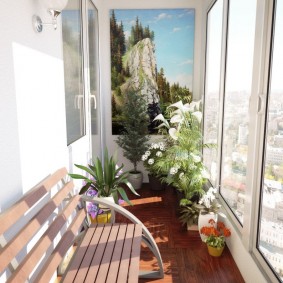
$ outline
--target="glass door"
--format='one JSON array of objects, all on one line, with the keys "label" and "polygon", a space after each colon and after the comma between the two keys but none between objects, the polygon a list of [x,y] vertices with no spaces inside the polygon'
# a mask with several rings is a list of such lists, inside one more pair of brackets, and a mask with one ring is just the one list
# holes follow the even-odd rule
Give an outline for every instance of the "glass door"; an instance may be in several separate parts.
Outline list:
[{"label": "glass door", "polygon": [[67,142],[69,150],[69,165],[71,173],[75,163],[85,165],[90,162],[92,155],[92,142],[94,145],[94,155],[100,155],[101,150],[100,133],[100,113],[98,63],[98,44],[97,11],[90,0],[75,0],[67,2],[69,3],[62,13],[62,29],[64,62],[65,90],[66,112]]},{"label": "glass door", "polygon": [[98,37],[98,12],[96,8],[93,4],[91,0],[87,0],[87,16],[88,38],[88,50],[89,72],[90,101],[91,121],[91,127],[92,147],[92,151],[93,157],[100,156],[101,154],[101,109],[100,104],[99,73],[99,68]]}]

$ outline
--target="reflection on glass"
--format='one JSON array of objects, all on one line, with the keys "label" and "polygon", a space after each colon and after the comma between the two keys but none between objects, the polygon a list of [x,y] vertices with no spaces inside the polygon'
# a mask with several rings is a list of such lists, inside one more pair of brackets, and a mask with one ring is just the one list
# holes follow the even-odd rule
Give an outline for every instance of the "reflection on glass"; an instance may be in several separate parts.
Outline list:
[{"label": "reflection on glass", "polygon": [[[207,143],[218,144],[219,112],[220,84],[221,60],[222,23],[223,0],[218,0],[210,10],[208,14],[207,42],[206,59],[206,79],[204,103],[204,142]],[[217,148],[212,149],[204,149],[203,154],[203,161],[210,174],[210,180],[214,186],[216,186],[217,176]]]},{"label": "reflection on glass", "polygon": [[[75,1],[70,1],[66,8],[62,12],[62,27],[63,43],[64,65],[65,89],[66,116],[67,134],[67,145],[77,140],[85,134],[85,119],[83,82],[82,73],[81,28],[81,18],[79,4],[80,0],[73,0]],[[71,5],[71,10],[69,5]]]},{"label": "reflection on glass", "polygon": [[283,1],[277,1],[273,54],[269,98],[266,126],[265,156],[264,175],[261,193],[260,218],[260,225],[258,241],[258,248],[279,278],[283,281],[283,185],[283,97],[283,79],[282,81],[283,67],[283,5]]},{"label": "reflection on glass", "polygon": [[224,111],[223,122],[223,139],[221,169],[221,185],[220,192],[223,197],[242,225],[243,223],[243,217],[245,198],[247,157],[248,151],[248,129],[249,125],[248,114],[249,98],[251,94],[252,72],[255,26],[256,4],[256,0],[230,0],[228,31],[227,58],[225,89]]},{"label": "reflection on glass", "polygon": [[99,92],[99,88],[98,55],[98,14],[96,9],[90,0],[88,2],[88,24],[89,56],[89,67],[90,89],[90,96],[91,118],[91,127],[93,150],[93,156],[100,156],[101,141],[100,140],[101,136],[100,135],[100,116],[99,109],[100,111]]}]

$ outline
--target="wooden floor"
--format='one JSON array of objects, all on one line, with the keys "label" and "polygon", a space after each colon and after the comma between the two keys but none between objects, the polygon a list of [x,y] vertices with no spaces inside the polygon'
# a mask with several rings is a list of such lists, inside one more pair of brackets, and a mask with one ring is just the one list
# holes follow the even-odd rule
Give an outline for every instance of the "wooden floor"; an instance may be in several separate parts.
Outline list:
[{"label": "wooden floor", "polygon": [[[140,279],[139,282],[186,283],[186,282],[193,283],[240,283],[244,281],[227,247],[220,258],[215,258],[208,255],[206,244],[201,241],[197,231],[188,231],[182,226],[178,220],[177,209],[177,197],[175,192],[171,189],[167,188],[163,191],[154,191],[149,188],[147,183],[139,190],[140,197],[128,195],[133,200],[134,206],[130,207],[126,206],[131,212],[141,220],[153,235],[159,247],[163,261],[165,270],[165,275],[164,279],[158,280],[148,280]],[[151,252],[146,248],[142,246],[140,266],[140,269],[146,270],[147,269],[152,270],[157,268],[157,263]]]}]

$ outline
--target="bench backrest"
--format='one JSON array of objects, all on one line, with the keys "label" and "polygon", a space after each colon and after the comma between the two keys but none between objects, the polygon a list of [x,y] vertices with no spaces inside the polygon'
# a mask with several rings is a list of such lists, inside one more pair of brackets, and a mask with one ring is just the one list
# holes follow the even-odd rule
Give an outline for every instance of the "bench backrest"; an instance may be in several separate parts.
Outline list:
[{"label": "bench backrest", "polygon": [[73,196],[74,183],[69,180],[66,168],[62,168],[47,178],[32,190],[25,195],[9,209],[0,215],[0,282],[3,278],[9,282],[25,282],[25,280],[39,282],[47,282],[51,279],[60,263],[68,250],[73,243],[76,236],[81,228],[85,218],[85,210],[76,210],[80,196],[77,195]]}]

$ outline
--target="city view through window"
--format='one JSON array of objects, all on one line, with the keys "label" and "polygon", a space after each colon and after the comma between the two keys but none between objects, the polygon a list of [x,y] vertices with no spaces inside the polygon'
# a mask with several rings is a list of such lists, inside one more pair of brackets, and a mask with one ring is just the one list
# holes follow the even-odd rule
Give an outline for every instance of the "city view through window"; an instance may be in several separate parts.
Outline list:
[{"label": "city view through window", "polygon": [[[240,224],[245,226],[245,201],[247,178],[256,178],[256,176],[247,176],[247,166],[249,134],[249,127],[253,127],[249,120],[249,101],[251,94],[255,35],[256,13],[257,1],[229,0],[228,27],[227,35],[226,66],[225,72],[221,72],[221,37],[223,0],[218,0],[208,13],[205,90],[204,105],[204,142],[217,144],[217,149],[204,150],[203,155],[204,162],[210,174],[210,180],[214,187],[220,185],[220,193]],[[266,105],[266,112],[265,141],[264,152],[259,152],[259,158],[264,161],[258,165],[263,164],[261,186],[252,190],[260,190],[260,198],[257,239],[254,248],[258,250],[280,282],[283,282],[283,82],[282,78],[283,70],[283,1],[275,1],[275,12],[273,44],[270,68],[270,74]],[[220,100],[224,100],[223,117],[219,117],[221,107]],[[222,95],[220,83],[222,74],[224,79],[224,92]],[[220,167],[217,159],[218,151],[221,151]],[[219,141],[219,131],[222,126],[222,139]],[[268,49],[270,42],[265,42]],[[252,200],[254,205],[257,200]],[[222,125],[218,122],[222,120]]]},{"label": "city view through window", "polygon": [[283,1],[277,1],[273,49],[271,68],[270,87],[268,102],[266,129],[264,174],[262,188],[261,187],[260,227],[258,241],[258,247],[260,251],[266,259],[283,283],[283,191],[282,187],[283,183],[283,83],[282,79],[283,67],[283,32],[282,28],[283,24]]},{"label": "city view through window", "polygon": [[[223,128],[222,157],[221,160],[221,171],[220,192],[223,197],[241,224],[243,224],[243,218],[245,197],[246,181],[246,171],[248,151],[249,104],[249,99],[251,94],[254,42],[256,15],[256,0],[249,1],[241,0],[231,0],[230,4],[228,22],[228,33],[227,54],[224,101]],[[241,8],[246,7],[244,10]]]}]

